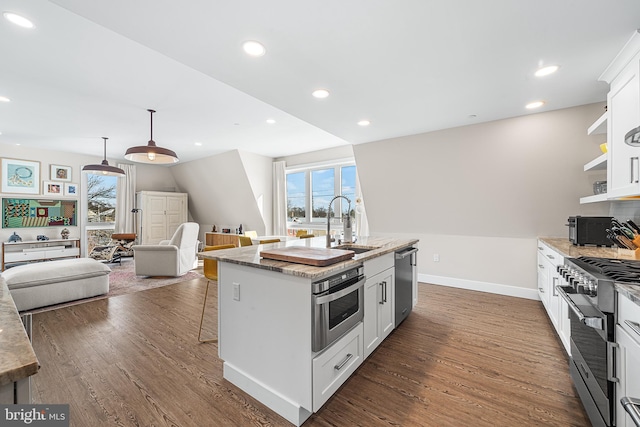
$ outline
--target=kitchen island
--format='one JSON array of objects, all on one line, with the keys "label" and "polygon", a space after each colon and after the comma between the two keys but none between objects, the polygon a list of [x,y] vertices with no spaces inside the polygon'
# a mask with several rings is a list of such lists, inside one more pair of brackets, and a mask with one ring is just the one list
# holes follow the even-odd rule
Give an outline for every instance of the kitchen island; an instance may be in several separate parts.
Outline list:
[{"label": "kitchen island", "polygon": [[[199,257],[215,259],[219,261],[218,304],[218,323],[219,357],[224,361],[223,374],[225,378],[294,424],[301,425],[313,412],[317,412],[335,391],[342,385],[364,360],[394,328],[394,264],[396,251],[417,245],[418,239],[383,237],[362,238],[350,248],[359,250],[351,259],[322,267],[261,258],[260,253],[266,250],[299,247],[320,249],[325,247],[325,237],[319,237],[278,243],[199,253]],[[341,277],[359,267],[366,277],[360,289],[362,299],[359,307],[363,312],[363,319],[326,347],[314,352],[313,331],[314,302],[311,284],[332,277]],[[417,293],[413,290],[413,305]]]},{"label": "kitchen island", "polygon": [[37,373],[39,368],[39,363],[31,344],[5,281],[0,276],[0,404],[25,404],[30,403],[30,381],[29,377]]}]

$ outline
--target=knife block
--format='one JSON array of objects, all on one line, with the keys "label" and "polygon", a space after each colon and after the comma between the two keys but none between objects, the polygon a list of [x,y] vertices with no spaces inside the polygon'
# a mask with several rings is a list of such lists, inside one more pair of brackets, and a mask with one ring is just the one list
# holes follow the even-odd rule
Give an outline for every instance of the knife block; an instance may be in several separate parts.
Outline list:
[{"label": "knife block", "polygon": [[640,259],[640,249],[633,250],[618,248],[617,251],[618,256],[621,258],[636,259]]}]

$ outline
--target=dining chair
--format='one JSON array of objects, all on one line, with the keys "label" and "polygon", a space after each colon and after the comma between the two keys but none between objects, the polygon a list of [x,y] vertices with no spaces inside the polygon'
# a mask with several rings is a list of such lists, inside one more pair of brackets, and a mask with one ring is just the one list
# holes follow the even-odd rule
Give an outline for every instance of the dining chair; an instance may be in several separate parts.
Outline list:
[{"label": "dining chair", "polygon": [[[218,340],[217,338],[205,340],[201,339],[202,329],[209,288],[211,281],[218,281],[218,264],[217,260],[209,259],[205,258],[203,261],[203,272],[206,278],[208,279],[203,304],[201,318],[198,336],[198,341],[202,343],[213,342],[217,344]],[[232,244],[224,244],[226,245],[205,246],[202,252],[234,248],[236,246]]]},{"label": "dining chair", "polygon": [[239,240],[240,247],[249,246],[251,246],[252,245],[252,241],[251,237],[245,236],[238,236]]},{"label": "dining chair", "polygon": [[257,239],[258,235],[257,236],[257,231],[253,230],[248,230],[250,231],[245,231],[244,236],[248,237],[252,239]]},{"label": "dining chair", "polygon": [[266,240],[261,240],[260,239],[259,244],[263,244],[276,243],[282,241],[279,239],[264,239]]}]

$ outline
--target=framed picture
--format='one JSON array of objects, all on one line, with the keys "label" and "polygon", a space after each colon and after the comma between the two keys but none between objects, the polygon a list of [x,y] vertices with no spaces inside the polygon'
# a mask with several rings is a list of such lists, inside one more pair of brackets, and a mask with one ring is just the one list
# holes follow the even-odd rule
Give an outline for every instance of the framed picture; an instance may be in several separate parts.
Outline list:
[{"label": "framed picture", "polygon": [[72,178],[72,168],[68,166],[54,165],[50,165],[50,179],[53,181],[60,181],[71,182]]},{"label": "framed picture", "polygon": [[2,158],[1,163],[1,192],[6,193],[40,194],[40,162],[36,161],[19,160],[15,159]]},{"label": "framed picture", "polygon": [[63,195],[63,183],[56,182],[50,181],[43,181],[43,194],[46,195],[55,195],[59,196]]},{"label": "framed picture", "polygon": [[65,183],[64,186],[64,195],[67,196],[78,196],[78,188],[77,184],[73,183]]}]

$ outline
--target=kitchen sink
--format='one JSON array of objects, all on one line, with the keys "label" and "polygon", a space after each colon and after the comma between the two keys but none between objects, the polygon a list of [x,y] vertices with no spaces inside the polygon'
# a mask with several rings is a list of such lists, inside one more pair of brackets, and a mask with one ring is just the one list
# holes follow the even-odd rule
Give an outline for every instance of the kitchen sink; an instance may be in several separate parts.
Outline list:
[{"label": "kitchen sink", "polygon": [[359,254],[367,252],[372,250],[379,249],[379,247],[366,246],[360,245],[344,244],[342,245],[338,245],[331,248],[336,249],[351,250],[353,251],[357,254]]}]

